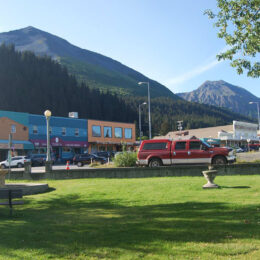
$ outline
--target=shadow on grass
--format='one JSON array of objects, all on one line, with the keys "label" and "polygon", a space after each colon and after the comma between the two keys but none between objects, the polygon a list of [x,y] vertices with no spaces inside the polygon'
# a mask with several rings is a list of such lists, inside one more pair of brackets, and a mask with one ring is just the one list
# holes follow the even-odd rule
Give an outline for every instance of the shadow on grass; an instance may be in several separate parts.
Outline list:
[{"label": "shadow on grass", "polygon": [[247,189],[252,187],[249,186],[222,186],[218,187],[220,188],[223,189],[221,188],[228,189]]},{"label": "shadow on grass", "polygon": [[[30,202],[24,205],[24,208],[17,208],[13,222],[6,216],[0,215],[0,228],[1,232],[0,243],[0,248],[32,250],[38,249],[42,252],[60,257],[70,254],[79,254],[83,252],[88,256],[96,256],[94,252],[99,249],[108,248],[119,250],[141,251],[148,253],[159,252],[163,243],[174,242],[178,243],[185,242],[204,242],[219,243],[231,238],[236,239],[260,239],[260,234],[256,226],[260,216],[259,205],[241,206],[230,207],[229,204],[221,203],[194,202],[165,204],[161,205],[133,206],[123,206],[121,200],[99,200],[95,201],[82,197],[78,194],[72,194],[65,196],[61,196],[40,201],[35,204]],[[99,257],[105,257],[102,253]]]}]

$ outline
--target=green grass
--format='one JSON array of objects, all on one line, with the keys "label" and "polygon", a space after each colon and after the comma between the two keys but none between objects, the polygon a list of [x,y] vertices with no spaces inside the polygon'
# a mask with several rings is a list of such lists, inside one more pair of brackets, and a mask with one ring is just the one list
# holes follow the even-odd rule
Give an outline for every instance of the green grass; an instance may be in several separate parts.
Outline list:
[{"label": "green grass", "polygon": [[13,219],[8,217],[8,208],[0,206],[0,259],[260,259],[260,176],[225,176],[216,178],[216,183],[222,186],[222,189],[208,190],[201,189],[206,180],[201,177],[185,177],[130,179],[89,179],[54,181],[48,181],[49,186],[56,190],[42,194],[25,197],[25,205],[15,207]]}]

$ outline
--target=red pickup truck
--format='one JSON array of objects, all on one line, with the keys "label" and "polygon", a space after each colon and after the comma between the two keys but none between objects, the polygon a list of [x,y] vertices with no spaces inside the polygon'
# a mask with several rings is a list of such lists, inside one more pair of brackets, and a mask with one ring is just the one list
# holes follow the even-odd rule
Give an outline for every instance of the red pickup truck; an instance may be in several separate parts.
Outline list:
[{"label": "red pickup truck", "polygon": [[236,161],[236,157],[234,154],[232,149],[216,147],[212,147],[208,144],[198,139],[181,140],[177,140],[173,141],[166,139],[160,139],[156,140],[147,140],[142,142],[137,155],[138,159],[137,164],[145,166],[156,167],[165,165],[184,164],[225,164],[230,163]]}]

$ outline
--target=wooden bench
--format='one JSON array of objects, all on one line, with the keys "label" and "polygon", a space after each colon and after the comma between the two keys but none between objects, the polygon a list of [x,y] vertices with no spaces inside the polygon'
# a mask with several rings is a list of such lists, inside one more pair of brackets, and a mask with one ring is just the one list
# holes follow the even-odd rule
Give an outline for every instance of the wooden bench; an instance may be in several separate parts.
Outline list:
[{"label": "wooden bench", "polygon": [[7,189],[3,188],[5,189],[0,189],[0,199],[8,199],[8,201],[2,202],[0,202],[0,205],[9,205],[10,211],[10,216],[12,216],[12,213],[13,205],[20,205],[25,203],[22,201],[12,201],[12,199],[21,198],[23,197],[23,191],[20,189],[16,189],[10,190],[12,189]]}]

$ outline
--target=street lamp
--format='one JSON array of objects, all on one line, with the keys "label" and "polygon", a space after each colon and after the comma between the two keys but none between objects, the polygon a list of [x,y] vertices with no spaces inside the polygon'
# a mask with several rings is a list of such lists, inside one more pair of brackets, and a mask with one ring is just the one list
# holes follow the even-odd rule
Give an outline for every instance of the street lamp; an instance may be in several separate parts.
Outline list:
[{"label": "street lamp", "polygon": [[142,105],[146,105],[148,103],[144,102],[141,104],[139,104],[139,131],[140,145],[141,143],[141,132],[142,134],[141,127],[141,107]]},{"label": "street lamp", "polygon": [[149,82],[140,82],[138,83],[139,85],[146,84],[147,84],[148,88],[148,110],[149,126],[149,139],[153,138],[151,136],[151,120],[150,105],[150,87]]},{"label": "street lamp", "polygon": [[46,162],[50,162],[51,161],[50,150],[50,138],[49,123],[51,115],[51,111],[50,110],[46,110],[44,113],[45,117],[46,117],[47,129],[47,153]]},{"label": "street lamp", "polygon": [[249,104],[256,104],[257,106],[258,120],[258,128],[260,131],[260,123],[259,110],[259,102],[249,102]]}]

